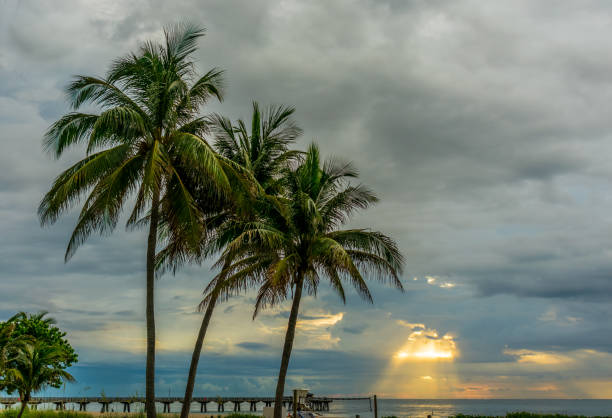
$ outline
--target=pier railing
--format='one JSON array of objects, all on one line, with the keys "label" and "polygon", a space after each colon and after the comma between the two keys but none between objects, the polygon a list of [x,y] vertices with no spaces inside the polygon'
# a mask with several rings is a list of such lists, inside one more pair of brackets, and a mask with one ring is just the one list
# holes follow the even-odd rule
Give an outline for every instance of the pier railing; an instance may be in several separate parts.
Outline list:
[{"label": "pier railing", "polygon": [[[146,398],[134,396],[130,397],[34,397],[28,402],[34,409],[40,404],[54,404],[56,410],[65,410],[67,405],[79,406],[79,411],[86,411],[89,404],[98,404],[101,412],[109,412],[110,404],[121,404],[124,412],[131,412],[131,405],[137,403],[144,404]],[[200,403],[200,412],[208,412],[207,407],[208,403],[216,403],[218,412],[224,412],[226,403],[233,403],[233,411],[241,411],[241,405],[245,403],[249,404],[249,412],[257,411],[257,406],[260,402],[265,406],[273,406],[275,397],[262,397],[240,396],[238,397],[193,397],[192,403]],[[366,400],[371,398],[314,397],[310,395],[306,400],[307,405],[316,411],[329,411],[330,403],[336,400]],[[156,397],[155,403],[163,405],[163,412],[170,412],[170,406],[174,403],[183,403],[183,397]],[[20,402],[18,397],[0,397],[0,404],[7,408]],[[293,397],[288,396],[283,398],[283,406],[291,409]]]}]

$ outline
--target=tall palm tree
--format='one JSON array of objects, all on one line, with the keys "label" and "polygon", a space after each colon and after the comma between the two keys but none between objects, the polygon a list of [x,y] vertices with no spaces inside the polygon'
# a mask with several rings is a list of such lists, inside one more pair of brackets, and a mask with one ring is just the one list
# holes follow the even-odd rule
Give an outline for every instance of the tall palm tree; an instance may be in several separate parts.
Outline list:
[{"label": "tall palm tree", "polygon": [[254,318],[262,308],[292,297],[292,301],[275,395],[274,418],[281,418],[284,386],[294,339],[300,303],[304,289],[315,296],[321,279],[325,278],[345,303],[344,281],[352,284],[362,298],[372,303],[372,297],[363,275],[390,283],[403,291],[399,277],[403,263],[403,258],[394,241],[384,234],[364,229],[340,229],[354,211],[366,208],[377,201],[375,195],[363,185],[353,185],[348,180],[358,175],[351,164],[329,160],[321,165],[318,147],[313,144],[309,148],[301,164],[285,173],[283,178],[284,194],[281,198],[267,196],[257,209],[257,220],[247,220],[231,226],[234,231],[239,231],[221,255],[225,263],[222,294],[226,297],[243,290],[247,283],[259,286]]},{"label": "tall palm tree", "polygon": [[17,418],[21,417],[30,399],[32,394],[43,389],[51,382],[59,380],[66,382],[70,382],[74,381],[73,376],[61,368],[56,365],[62,362],[62,360],[66,354],[62,347],[47,344],[41,341],[35,341],[31,343],[23,345],[12,360],[13,367],[6,372],[6,378],[12,387],[15,387],[19,394],[21,403],[21,407],[19,412]]},{"label": "tall palm tree", "polygon": [[[222,99],[222,71],[214,68],[202,76],[197,76],[192,58],[198,39],[204,35],[204,29],[190,24],[182,24],[164,30],[164,42],[145,42],[137,52],[115,60],[105,78],[78,75],[67,88],[67,96],[74,111],[64,116],[51,126],[45,136],[45,147],[59,158],[69,146],[85,143],[88,156],[59,175],[40,204],[39,215],[43,225],[55,222],[62,213],[77,203],[84,194],[88,193],[68,245],[66,256],[67,261],[92,232],[109,233],[115,228],[122,210],[131,196],[135,197],[127,227],[148,227],[146,259],[146,327],[147,332],[146,369],[146,411],[149,418],[155,417],[154,389],[155,349],[154,292],[155,259],[160,215],[173,220],[169,225],[181,229],[189,244],[199,245],[202,225],[198,220],[198,209],[191,191],[183,180],[186,176],[220,196],[228,192],[229,182],[225,169],[230,166],[219,158],[203,137],[208,128],[207,118],[199,116],[200,107],[213,98]],[[85,113],[77,111],[83,104],[93,104],[101,110],[97,113]]]},{"label": "tall palm tree", "polygon": [[[211,125],[215,138],[215,147],[221,155],[244,170],[253,184],[250,188],[261,193],[272,193],[279,189],[277,185],[279,174],[299,153],[287,149],[302,132],[292,119],[295,109],[287,106],[271,106],[261,112],[259,104],[254,101],[249,133],[246,122],[240,119],[234,125],[229,119],[217,114],[211,118]],[[158,262],[166,268],[170,266],[174,269],[185,260],[198,261],[223,247],[224,243],[228,241],[226,236],[219,236],[216,232],[235,219],[247,219],[252,211],[250,203],[254,194],[245,189],[245,183],[233,182],[232,195],[224,201],[211,198],[205,189],[197,198],[198,205],[205,215],[201,221],[208,226],[201,240],[201,247],[195,251],[192,247],[184,245],[184,238],[177,234],[170,234],[172,238],[168,246],[160,252]],[[181,414],[181,418],[187,418],[189,412],[201,350],[216,303],[222,281],[216,280],[217,286],[209,289],[205,302],[200,305],[200,309],[205,311],[195,344],[189,371]]]}]

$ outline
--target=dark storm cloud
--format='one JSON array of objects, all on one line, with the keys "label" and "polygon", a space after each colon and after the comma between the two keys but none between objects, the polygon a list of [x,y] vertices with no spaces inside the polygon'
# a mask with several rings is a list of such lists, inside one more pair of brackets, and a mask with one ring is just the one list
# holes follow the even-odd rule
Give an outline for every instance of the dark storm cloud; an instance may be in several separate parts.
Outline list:
[{"label": "dark storm cloud", "polygon": [[[97,3],[6,1],[0,7],[0,137],[2,141],[0,191],[0,313],[5,319],[18,310],[49,310],[72,335],[90,369],[79,365],[84,381],[95,375],[108,388],[116,375],[126,376],[126,388],[135,391],[142,379],[140,366],[103,370],[109,364],[143,362],[130,345],[141,336],[143,308],[144,232],[126,232],[121,223],[112,237],[92,237],[66,265],[62,260],[77,210],[54,226],[40,229],[35,208],[55,176],[82,155],[80,149],[55,162],[41,151],[40,140],[48,125],[67,110],[62,90],[73,74],[104,74],[111,60],[136,48],[139,41],[160,37],[161,26],[186,19],[206,25],[208,35],[199,43],[198,68],[203,72],[214,66],[226,69],[227,95],[223,104],[211,104],[206,111],[218,111],[232,118],[248,117],[252,100],[297,106],[296,118],[305,132],[300,147],[315,139],[325,152],[354,160],[363,180],[382,197],[379,206],[356,217],[352,225],[376,228],[395,236],[407,259],[404,295],[374,284],[375,306],[361,302],[352,291],[346,306],[325,289],[315,302],[309,297],[301,319],[314,321],[343,313],[342,321],[322,327],[306,344],[329,344],[331,351],[298,350],[292,360],[292,374],[312,377],[309,383],[320,392],[341,390],[358,392],[374,381],[370,367],[351,378],[316,382],[315,376],[362,369],[361,361],[383,367],[375,341],[384,341],[388,355],[403,344],[408,335],[395,321],[400,320],[455,334],[464,374],[476,375],[472,364],[513,362],[504,349],[612,351],[609,301],[612,294],[612,266],[609,243],[612,232],[609,104],[612,100],[612,43],[607,18],[612,10],[606,1],[561,2],[552,7],[534,2],[420,1],[297,2],[187,1],[149,1],[145,7],[106,0]],[[216,349],[213,368],[203,371],[208,390],[218,393],[269,393],[277,366],[280,334],[263,325],[283,326],[288,310],[280,308],[252,326],[249,296],[231,301],[213,319],[211,335],[236,327],[226,347],[238,347],[247,357]],[[195,312],[204,286],[213,273],[206,268],[191,267],[157,281],[161,334],[179,331],[188,339],[196,333],[200,313]],[[189,355],[162,354],[160,378],[178,385]],[[122,345],[111,353],[98,346],[112,336]],[[269,333],[259,340],[242,335],[256,326]],[[243,322],[228,322],[244,313]]]}]

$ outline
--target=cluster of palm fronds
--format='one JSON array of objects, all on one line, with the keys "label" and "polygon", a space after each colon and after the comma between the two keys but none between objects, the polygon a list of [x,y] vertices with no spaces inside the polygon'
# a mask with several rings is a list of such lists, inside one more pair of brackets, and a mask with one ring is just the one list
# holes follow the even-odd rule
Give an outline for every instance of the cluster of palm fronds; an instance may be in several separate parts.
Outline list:
[{"label": "cluster of palm fronds", "polygon": [[[345,301],[345,283],[350,283],[365,300],[372,300],[365,278],[380,279],[402,289],[399,277],[403,261],[396,244],[384,234],[364,229],[340,229],[356,210],[367,208],[378,200],[369,188],[351,181],[358,176],[352,164],[333,159],[322,161],[315,143],[304,152],[290,149],[302,132],[293,119],[294,107],[272,106],[263,110],[254,102],[251,122],[233,121],[220,115],[200,116],[200,108],[211,99],[223,99],[223,72],[215,69],[198,78],[191,57],[204,30],[193,25],[181,25],[165,31],[165,43],[146,42],[138,52],[115,61],[104,78],[78,76],[66,89],[73,111],[60,119],[48,130],[44,145],[57,157],[72,145],[85,144],[88,156],[58,176],[38,208],[42,224],[51,223],[85,196],[84,203],[66,253],[67,260],[92,232],[109,233],[115,228],[126,205],[132,206],[127,222],[129,228],[147,227],[147,343],[146,408],[148,417],[155,416],[154,399],[155,331],[153,298],[155,273],[179,269],[184,263],[198,263],[209,257],[216,257],[217,276],[208,284],[200,307],[205,313],[193,355],[181,417],[187,417],[199,358],[207,327],[216,304],[250,288],[258,290],[254,316],[263,308],[291,299],[292,303],[276,392],[276,418],[280,417],[285,378],[294,337],[302,291],[315,296],[322,279]],[[84,113],[77,110],[85,103],[99,107],[98,113]]]},{"label": "cluster of palm fronds", "polygon": [[71,374],[65,371],[76,357],[69,345],[61,340],[62,334],[53,326],[54,320],[45,316],[45,312],[33,315],[28,315],[22,312],[4,322],[0,323],[0,390],[4,390],[9,393],[17,392],[21,401],[21,406],[16,418],[21,417],[33,393],[37,392],[48,386],[56,386],[64,382],[74,380]]}]

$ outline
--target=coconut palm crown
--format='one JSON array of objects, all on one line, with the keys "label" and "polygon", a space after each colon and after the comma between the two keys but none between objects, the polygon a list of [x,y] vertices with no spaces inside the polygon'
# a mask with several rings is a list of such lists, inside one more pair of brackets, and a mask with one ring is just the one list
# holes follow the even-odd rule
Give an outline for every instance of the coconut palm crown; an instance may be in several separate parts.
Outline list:
[{"label": "coconut palm crown", "polygon": [[258,103],[253,101],[253,109],[250,124],[250,133],[247,123],[240,118],[234,125],[228,118],[215,114],[212,118],[212,129],[215,136],[215,148],[222,155],[248,170],[266,192],[272,192],[278,180],[278,173],[292,160],[301,153],[287,148],[301,135],[302,131],[291,118],[296,108],[288,106],[270,106],[262,111]]},{"label": "coconut palm crown", "polygon": [[224,281],[220,297],[228,297],[253,286],[259,287],[254,316],[264,307],[276,304],[292,296],[292,303],[276,389],[275,418],[281,418],[284,385],[294,338],[299,306],[303,290],[312,295],[316,295],[321,280],[326,280],[345,303],[345,283],[350,283],[364,300],[372,302],[372,296],[366,282],[370,278],[389,283],[403,291],[399,276],[402,270],[403,258],[395,242],[385,234],[365,229],[340,229],[357,209],[365,209],[378,201],[376,196],[362,184],[351,184],[349,180],[358,176],[351,163],[342,163],[333,159],[321,163],[318,146],[312,144],[296,168],[286,170],[282,182],[284,192],[282,197],[266,196],[253,209],[257,215],[256,219],[239,220],[220,232],[228,241],[218,263],[225,268],[209,286],[212,290],[219,281]]},{"label": "coconut palm crown", "polygon": [[[149,418],[155,417],[154,388],[155,344],[154,293],[155,254],[158,237],[158,225],[161,215],[172,228],[178,228],[188,243],[198,246],[203,227],[189,184],[197,183],[218,195],[224,195],[230,188],[226,172],[227,162],[218,156],[204,138],[208,128],[207,118],[199,114],[201,107],[212,99],[222,99],[222,71],[214,68],[202,76],[197,76],[192,58],[198,39],[204,35],[203,29],[188,23],[164,29],[164,39],[161,43],[145,42],[137,52],[114,61],[105,77],[76,76],[66,89],[69,104],[74,110],[58,120],[47,131],[44,142],[45,148],[58,158],[73,145],[85,145],[87,156],[59,175],[40,204],[39,214],[42,225],[55,222],[59,216],[86,196],[75,228],[69,241],[66,256],[67,261],[92,232],[108,234],[116,227],[121,213],[128,202],[134,203],[127,221],[128,227],[148,227],[146,283],[147,289],[146,306],[147,328],[146,410]],[[98,112],[79,112],[84,105],[97,108]]]}]

